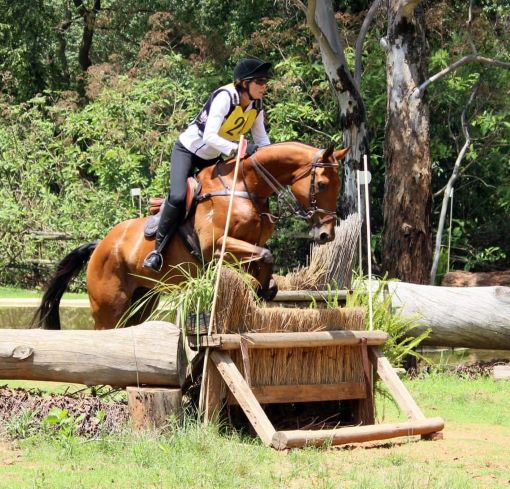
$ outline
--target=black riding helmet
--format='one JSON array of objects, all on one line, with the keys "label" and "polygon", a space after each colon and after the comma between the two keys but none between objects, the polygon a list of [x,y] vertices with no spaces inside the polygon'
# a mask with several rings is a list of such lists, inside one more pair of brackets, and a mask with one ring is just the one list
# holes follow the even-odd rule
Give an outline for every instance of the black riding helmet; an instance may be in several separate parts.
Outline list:
[{"label": "black riding helmet", "polygon": [[233,72],[234,80],[251,80],[257,78],[270,78],[270,72],[272,64],[268,62],[264,62],[257,58],[242,58],[236,65]]}]

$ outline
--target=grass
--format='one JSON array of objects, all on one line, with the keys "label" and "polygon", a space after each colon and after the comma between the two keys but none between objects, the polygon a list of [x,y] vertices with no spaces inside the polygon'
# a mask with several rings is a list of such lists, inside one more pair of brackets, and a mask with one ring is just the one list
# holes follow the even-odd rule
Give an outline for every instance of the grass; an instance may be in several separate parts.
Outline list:
[{"label": "grass", "polygon": [[[19,288],[11,287],[0,287],[0,298],[38,298],[42,297],[43,292],[39,290],[31,290]],[[88,297],[86,293],[65,293],[63,297],[65,299],[85,299]]]},{"label": "grass", "polygon": [[[417,380],[405,380],[406,384],[427,416],[443,416],[446,423],[445,440],[433,442],[400,439],[339,448],[294,450],[282,453],[262,446],[259,441],[211,426],[204,428],[191,421],[186,426],[166,435],[126,433],[93,440],[74,438],[50,437],[42,433],[14,443],[14,450],[0,441],[0,488],[126,488],[232,488],[433,488],[506,488],[510,479],[510,414],[507,407],[510,402],[510,390],[507,385],[485,378],[470,380],[440,373],[431,373]],[[378,396],[378,416],[389,422],[403,418],[392,403]]]}]

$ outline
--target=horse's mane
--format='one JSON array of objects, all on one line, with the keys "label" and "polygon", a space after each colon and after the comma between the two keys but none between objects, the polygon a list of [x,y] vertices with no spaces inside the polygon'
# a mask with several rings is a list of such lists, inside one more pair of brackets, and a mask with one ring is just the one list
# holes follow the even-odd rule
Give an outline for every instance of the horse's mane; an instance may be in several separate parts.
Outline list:
[{"label": "horse's mane", "polygon": [[295,145],[308,148],[313,148],[313,146],[303,143],[296,141],[285,141],[281,142],[273,143],[272,144],[259,148],[259,150],[268,149],[272,147],[286,145]]},{"label": "horse's mane", "polygon": [[[310,145],[296,141],[285,141],[281,142],[273,143],[269,145],[268,145],[258,148],[257,152],[258,151],[265,151],[265,150],[273,148],[273,147],[289,145],[294,146],[298,146],[303,147],[309,149],[314,149],[314,147]],[[234,157],[224,160],[225,163],[229,163],[234,162],[236,158]]]}]

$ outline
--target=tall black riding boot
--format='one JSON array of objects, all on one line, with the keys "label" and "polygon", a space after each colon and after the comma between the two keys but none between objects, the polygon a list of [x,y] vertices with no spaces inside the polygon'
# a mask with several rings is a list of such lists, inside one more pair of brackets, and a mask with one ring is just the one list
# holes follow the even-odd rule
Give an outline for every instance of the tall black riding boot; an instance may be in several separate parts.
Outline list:
[{"label": "tall black riding boot", "polygon": [[155,240],[155,250],[153,251],[145,258],[143,266],[156,272],[160,272],[163,265],[163,258],[162,253],[167,244],[180,223],[182,214],[182,209],[171,204],[166,199],[163,205]]}]

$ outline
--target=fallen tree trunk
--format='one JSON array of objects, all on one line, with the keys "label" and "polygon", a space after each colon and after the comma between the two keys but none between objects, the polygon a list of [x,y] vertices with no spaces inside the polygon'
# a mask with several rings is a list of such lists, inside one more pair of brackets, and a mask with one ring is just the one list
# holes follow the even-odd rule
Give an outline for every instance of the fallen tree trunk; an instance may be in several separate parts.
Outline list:
[{"label": "fallen tree trunk", "polygon": [[37,329],[0,329],[0,379],[40,380],[79,383],[87,385],[111,385],[121,387],[132,385],[144,385],[180,387],[184,382],[187,364],[180,330],[173,324],[160,321],[152,321],[128,328],[99,331],[76,330],[52,331]]},{"label": "fallen tree trunk", "polygon": [[510,270],[505,271],[489,272],[477,272],[455,271],[446,273],[442,281],[443,286],[465,287],[486,286],[510,286]]},{"label": "fallen tree trunk", "polygon": [[416,336],[426,329],[431,329],[431,335],[422,343],[427,345],[502,350],[510,350],[510,287],[471,287],[467,288],[420,285],[400,282],[389,282],[388,287],[392,297],[392,307],[399,311],[402,316],[409,316],[416,315],[419,321],[419,326],[412,331],[411,335]]}]

